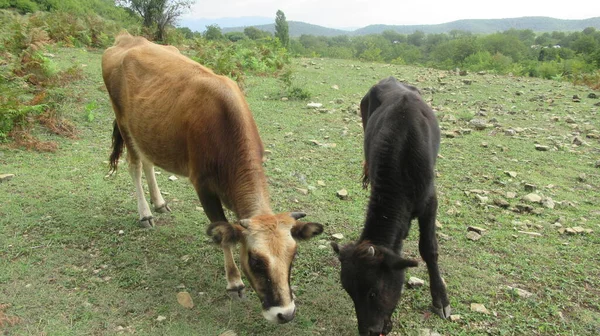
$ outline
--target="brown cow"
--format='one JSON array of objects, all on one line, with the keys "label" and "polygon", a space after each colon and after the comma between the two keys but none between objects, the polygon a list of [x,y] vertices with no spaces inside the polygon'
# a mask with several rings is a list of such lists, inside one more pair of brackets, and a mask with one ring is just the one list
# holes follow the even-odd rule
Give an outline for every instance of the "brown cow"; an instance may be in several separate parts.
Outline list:
[{"label": "brown cow", "polygon": [[[324,231],[322,224],[299,222],[304,213],[288,213],[274,214],[270,206],[266,179],[262,166],[263,146],[255,123],[245,98],[235,82],[214,72],[182,55],[175,47],[157,45],[142,38],[123,33],[116,37],[115,45],[104,52],[102,60],[103,77],[116,115],[113,133],[113,151],[110,158],[111,169],[115,170],[124,145],[127,149],[129,170],[135,184],[140,222],[144,226],[154,226],[154,219],[143,192],[142,181],[142,169],[148,182],[151,200],[158,212],[170,211],[158,188],[154,173],[154,165],[176,174],[188,177],[195,189],[211,223],[206,232],[223,248],[228,292],[242,297],[244,286],[231,249],[240,241],[240,258],[243,271],[260,298],[265,319],[282,324],[292,320],[295,314],[295,306],[290,285],[290,273],[297,246],[295,239],[307,239]],[[239,220],[234,223],[228,223],[222,205],[232,210]]]}]

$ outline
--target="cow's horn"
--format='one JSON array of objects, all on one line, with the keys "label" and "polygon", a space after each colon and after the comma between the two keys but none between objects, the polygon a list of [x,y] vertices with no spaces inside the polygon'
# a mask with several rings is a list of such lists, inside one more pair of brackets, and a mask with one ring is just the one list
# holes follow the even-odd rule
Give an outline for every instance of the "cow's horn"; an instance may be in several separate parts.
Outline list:
[{"label": "cow's horn", "polygon": [[247,229],[249,228],[250,223],[250,219],[241,219],[240,221],[239,219],[239,224],[243,227]]},{"label": "cow's horn", "polygon": [[291,211],[290,216],[293,218],[297,220],[306,216],[306,213],[302,212],[292,212]]}]

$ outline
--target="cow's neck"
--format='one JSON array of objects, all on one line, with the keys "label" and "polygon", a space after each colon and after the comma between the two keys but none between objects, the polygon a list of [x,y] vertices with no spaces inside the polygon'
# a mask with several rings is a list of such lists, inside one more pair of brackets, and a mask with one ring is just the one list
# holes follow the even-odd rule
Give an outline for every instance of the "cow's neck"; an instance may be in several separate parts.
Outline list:
[{"label": "cow's neck", "polygon": [[231,203],[231,207],[239,219],[246,219],[258,215],[273,214],[269,201],[269,195],[266,183],[266,178],[261,166],[256,168],[236,173],[234,180],[230,189],[231,191],[229,197]]},{"label": "cow's neck", "polygon": [[376,245],[394,249],[399,246],[399,241],[405,238],[410,226],[411,215],[409,211],[403,206],[403,202],[396,197],[386,197],[382,195],[375,196],[375,192],[372,192],[367,212],[364,228],[360,238],[358,242],[369,241]]}]

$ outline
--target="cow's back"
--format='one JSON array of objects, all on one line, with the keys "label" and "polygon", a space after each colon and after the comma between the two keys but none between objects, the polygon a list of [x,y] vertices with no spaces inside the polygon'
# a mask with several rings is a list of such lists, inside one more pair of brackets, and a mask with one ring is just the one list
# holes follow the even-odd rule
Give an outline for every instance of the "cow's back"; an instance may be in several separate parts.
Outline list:
[{"label": "cow's back", "polygon": [[375,86],[365,98],[369,97],[377,103],[369,110],[363,110],[363,121],[365,129],[365,154],[368,167],[369,177],[372,188],[372,193],[394,197],[405,206],[413,205],[418,213],[420,204],[434,192],[434,167],[439,146],[440,134],[438,123],[430,107],[423,101],[415,88],[400,83],[392,78]]},{"label": "cow's back", "polygon": [[[242,156],[250,155],[254,157],[261,155],[262,145],[253,119],[242,93],[235,82],[226,77],[217,75],[213,71],[182,55],[176,48],[154,44],[143,38],[126,34],[118,36],[113,47],[107,49],[102,58],[103,77],[114,107],[117,122],[124,135],[141,154],[156,165],[174,173],[185,176],[207,170],[209,165],[215,166],[235,152],[245,151]],[[202,167],[189,167],[189,161],[206,166]]]}]

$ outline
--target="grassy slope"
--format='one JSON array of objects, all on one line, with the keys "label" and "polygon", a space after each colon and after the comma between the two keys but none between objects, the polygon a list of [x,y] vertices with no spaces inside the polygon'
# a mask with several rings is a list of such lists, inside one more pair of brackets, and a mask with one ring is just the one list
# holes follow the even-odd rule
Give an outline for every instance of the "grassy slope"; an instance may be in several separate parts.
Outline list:
[{"label": "grassy slope", "polygon": [[[240,335],[352,335],[356,329],[351,302],[339,285],[336,260],[329,248],[321,248],[333,233],[343,233],[346,241],[359,235],[368,193],[360,189],[362,126],[352,107],[374,82],[390,74],[419,86],[436,108],[441,120],[452,114],[458,122],[440,122],[445,132],[469,127],[465,121],[484,108],[484,119],[496,118],[501,127],[443,139],[438,167],[439,217],[445,239],[441,239],[441,268],[448,286],[454,312],[463,316],[459,322],[442,321],[427,314],[430,299],[427,287],[407,290],[396,312],[396,331],[411,335],[426,327],[446,335],[471,334],[517,335],[528,334],[594,335],[600,332],[600,255],[599,170],[593,167],[600,151],[598,140],[584,138],[589,146],[571,147],[574,125],[585,132],[600,126],[600,119],[586,88],[555,82],[504,77],[468,75],[475,83],[465,86],[462,77],[428,69],[328,60],[296,60],[296,83],[312,92],[314,101],[323,103],[328,112],[304,109],[306,103],[265,99],[278,91],[279,84],[275,79],[250,77],[247,84],[248,99],[267,149],[273,151],[265,165],[270,182],[273,206],[277,211],[306,210],[309,219],[326,224],[324,236],[301,245],[292,278],[300,309],[294,322],[281,326],[268,325],[261,316],[257,299],[251,292],[247,301],[231,302],[224,291],[222,252],[210,245],[204,233],[207,221],[187,180],[169,181],[165,171],[157,179],[174,212],[159,216],[159,227],[154,230],[139,230],[132,185],[125,164],[115,177],[105,178],[113,114],[100,77],[100,53],[73,49],[53,50],[60,67],[81,63],[87,78],[62,89],[67,98],[61,112],[76,122],[80,131],[79,140],[57,139],[61,149],[53,155],[3,149],[0,153],[0,173],[14,173],[17,177],[0,187],[0,304],[12,304],[4,313],[22,318],[20,323],[4,329],[6,334],[45,334],[53,335],[112,334],[119,330],[146,335],[216,335],[230,328]],[[479,203],[469,190],[484,190],[491,201],[512,191],[525,196],[524,183],[535,183],[540,194],[575,205],[542,210],[540,215],[522,214]],[[552,225],[558,217],[566,228],[578,225],[596,230],[591,235],[563,236]],[[175,295],[184,288],[191,293],[196,305],[191,311],[178,305]],[[474,242],[465,239],[467,224],[488,229],[481,240]],[[409,256],[419,257],[414,229],[404,250]],[[507,284],[535,293],[526,300],[503,288]],[[492,312],[488,315],[470,311],[470,303],[482,303]],[[86,118],[85,104],[98,102],[92,122]],[[335,191],[342,188],[349,190],[349,201],[337,200]],[[427,279],[425,266],[410,270],[410,275]],[[503,130],[512,127],[526,128],[515,136],[505,136]],[[552,146],[549,152],[534,151],[535,142]],[[314,146],[310,140],[336,144],[335,148]],[[541,232],[541,238],[519,234],[517,230]],[[572,103],[572,94],[580,94],[582,102]],[[577,124],[565,123],[568,114]],[[159,315],[167,317],[164,322],[155,321]],[[516,171],[515,179],[503,172]],[[507,199],[513,208],[519,200]],[[309,189],[306,196],[295,188]]]}]

